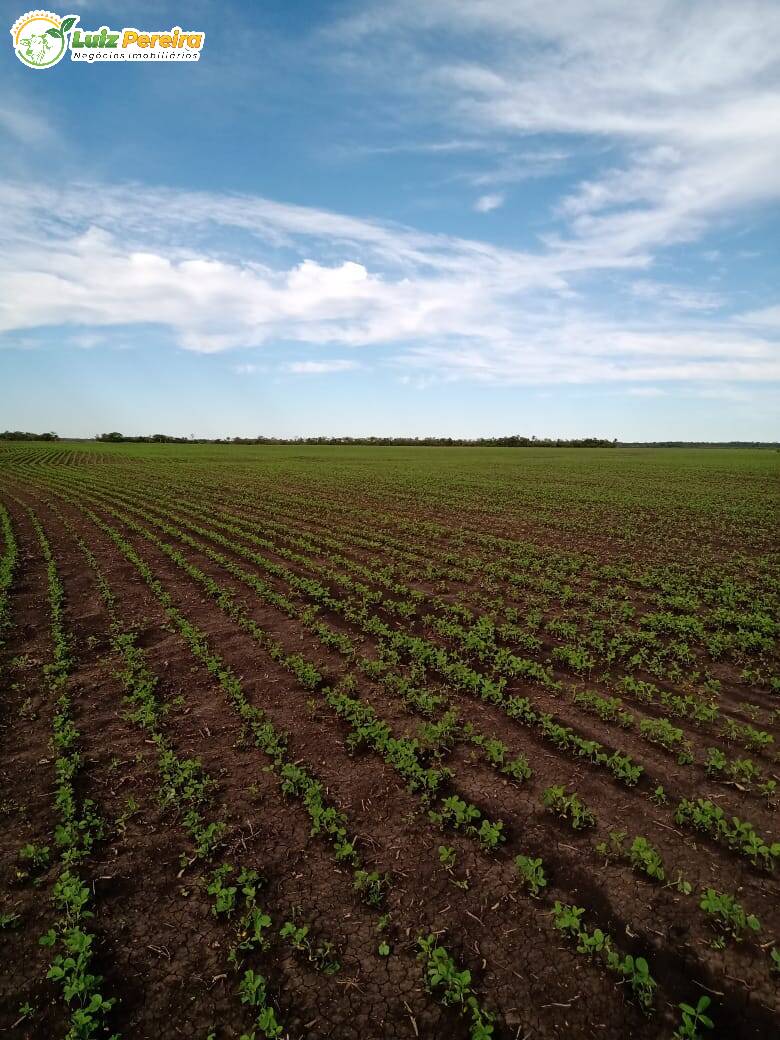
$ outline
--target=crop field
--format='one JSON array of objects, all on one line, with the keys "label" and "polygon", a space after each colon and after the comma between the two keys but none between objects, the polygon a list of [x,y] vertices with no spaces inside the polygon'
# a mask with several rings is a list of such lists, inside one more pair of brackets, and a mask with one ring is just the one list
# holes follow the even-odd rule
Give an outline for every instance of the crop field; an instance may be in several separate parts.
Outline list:
[{"label": "crop field", "polygon": [[760,450],[385,448],[381,447],[61,444],[0,444],[0,1033],[13,1038],[293,1038],[297,1040],[511,1040],[548,1038],[766,1038],[780,1036],[780,830],[778,826],[780,453]]}]

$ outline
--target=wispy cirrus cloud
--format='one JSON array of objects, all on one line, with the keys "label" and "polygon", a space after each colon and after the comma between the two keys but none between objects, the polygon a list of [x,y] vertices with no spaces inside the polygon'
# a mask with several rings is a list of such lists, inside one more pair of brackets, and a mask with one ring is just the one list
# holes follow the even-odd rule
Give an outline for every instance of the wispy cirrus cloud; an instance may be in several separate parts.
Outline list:
[{"label": "wispy cirrus cloud", "polygon": [[503,155],[507,150],[505,146],[498,147],[494,141],[492,151],[492,163],[489,167],[477,170],[459,171],[453,175],[454,179],[465,181],[475,187],[493,187],[501,185],[517,184],[530,180],[542,178],[558,172],[565,167],[571,157],[571,153],[560,148],[534,149],[524,149]]},{"label": "wispy cirrus cloud", "polygon": [[432,0],[423,6],[408,0],[391,5],[376,4],[342,20],[334,32],[364,56],[363,74],[390,91],[400,54],[410,72],[401,89],[415,93],[415,112],[425,109],[434,124],[458,127],[499,143],[510,171],[514,155],[519,166],[531,140],[551,138],[575,151],[586,143],[611,149],[611,161],[568,193],[559,209],[574,247],[642,252],[695,238],[734,209],[780,199],[780,95],[776,57],[780,49],[780,7],[771,0],[735,5],[724,0],[704,4],[675,0],[654,0],[640,5],[614,0],[566,0],[556,5],[541,5],[530,0],[480,0],[466,5],[454,0]]},{"label": "wispy cirrus cloud", "polygon": [[660,304],[691,311],[710,311],[718,309],[723,303],[723,296],[711,291],[691,289],[683,286],[660,282],[649,279],[631,281],[627,290],[635,297],[642,300],[651,300],[656,301]]},{"label": "wispy cirrus cloud", "polygon": [[746,312],[740,315],[738,319],[742,324],[761,327],[767,329],[780,331],[780,304],[776,304],[768,307]]},{"label": "wispy cirrus cloud", "polygon": [[585,319],[568,321],[563,328],[530,321],[525,333],[503,343],[493,342],[483,350],[470,344],[444,349],[435,344],[416,346],[395,359],[401,365],[438,373],[443,379],[508,385],[571,384],[624,384],[668,382],[732,383],[780,381],[780,356],[777,345],[760,337],[732,334],[717,336],[714,330],[681,331],[630,330],[618,324]]},{"label": "wispy cirrus cloud", "polygon": [[50,146],[56,135],[56,131],[50,122],[26,102],[23,106],[18,99],[7,97],[0,103],[0,127],[4,133],[26,147],[32,147],[36,145],[43,147]]},{"label": "wispy cirrus cloud", "polygon": [[356,370],[361,366],[355,360],[343,359],[292,361],[285,366],[288,372],[298,375],[315,375],[337,373]]},{"label": "wispy cirrus cloud", "polygon": [[250,362],[245,363],[238,363],[231,366],[231,371],[237,375],[254,375],[271,371],[268,365],[261,364]]}]

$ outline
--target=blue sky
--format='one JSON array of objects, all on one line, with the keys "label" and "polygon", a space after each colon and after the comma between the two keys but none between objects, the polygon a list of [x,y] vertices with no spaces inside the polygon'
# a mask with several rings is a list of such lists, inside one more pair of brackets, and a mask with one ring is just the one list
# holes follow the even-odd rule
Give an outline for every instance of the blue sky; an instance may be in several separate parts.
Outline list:
[{"label": "blue sky", "polygon": [[[638,4],[606,0],[541,4],[524,0],[398,0],[394,3],[124,4],[108,0],[55,10],[79,16],[81,27],[164,31],[175,25],[207,34],[199,63],[85,65],[65,60],[47,71],[32,71],[15,59],[8,35],[0,69],[0,199],[0,428],[55,429],[62,435],[91,435],[107,429],[219,436],[266,434],[600,435],[625,439],[779,439],[780,428],[780,4],[683,0]],[[24,11],[3,4],[8,28]]]}]

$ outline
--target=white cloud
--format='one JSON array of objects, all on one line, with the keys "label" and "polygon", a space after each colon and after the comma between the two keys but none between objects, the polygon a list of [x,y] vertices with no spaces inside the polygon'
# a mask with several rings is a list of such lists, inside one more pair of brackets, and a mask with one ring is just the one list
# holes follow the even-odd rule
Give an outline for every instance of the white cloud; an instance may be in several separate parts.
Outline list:
[{"label": "white cloud", "polygon": [[501,207],[505,201],[505,196],[500,193],[489,193],[481,196],[477,199],[474,205],[474,209],[478,212],[483,213],[488,213]]},{"label": "white cloud", "polygon": [[[0,228],[0,332],[7,339],[25,330],[70,327],[70,336],[110,338],[112,327],[161,327],[183,349],[208,353],[280,343],[364,349],[380,349],[413,378],[525,383],[653,383],[661,380],[752,381],[780,379],[780,356],[775,325],[750,315],[730,324],[707,319],[718,297],[634,276],[631,290],[642,314],[625,323],[603,318],[577,291],[578,278],[604,269],[633,271],[644,259],[603,242],[590,248],[552,241],[535,253],[279,203],[264,198],[94,185],[56,189],[0,185],[0,201],[9,217]],[[296,374],[347,370],[360,362],[339,360],[290,361]],[[225,251],[223,230],[241,228],[241,249]]]},{"label": "white cloud", "polygon": [[348,371],[354,370],[360,367],[357,362],[343,359],[329,359],[331,360],[313,361],[297,361],[289,363],[286,367],[289,372],[296,374],[324,374]]},{"label": "white cloud", "polygon": [[335,148],[336,153],[344,156],[377,155],[388,155],[410,153],[437,155],[447,155],[461,153],[471,153],[489,150],[491,146],[488,142],[474,139],[452,139],[439,141],[408,141],[385,145],[369,145],[357,144]]},{"label": "white cloud", "polygon": [[38,147],[51,149],[58,139],[57,133],[51,122],[38,110],[38,106],[29,98],[6,94],[0,104],[0,127],[4,133],[14,138],[26,148]]},{"label": "white cloud", "polygon": [[780,330],[780,304],[744,313],[737,319],[742,323],[750,325],[762,326],[774,330]]},{"label": "white cloud", "polygon": [[647,279],[632,282],[628,288],[632,295],[641,299],[654,300],[662,304],[693,311],[704,311],[715,310],[722,306],[723,300],[718,294],[712,292],[690,289]]},{"label": "white cloud", "polygon": [[[505,184],[514,184],[529,180],[543,177],[553,172],[559,172],[571,158],[571,154],[563,149],[543,149],[523,150],[502,158],[490,168],[478,171],[459,171],[454,174],[452,179],[464,181],[475,187],[484,188]],[[499,149],[494,144],[494,152]]]},{"label": "white cloud", "polygon": [[773,0],[690,2],[686,0],[653,0],[637,5],[618,0],[565,0],[550,6],[531,0],[430,0],[425,5],[399,0],[394,5],[377,4],[342,22],[333,33],[363,56],[363,72],[391,90],[400,82],[396,72],[400,54],[408,72],[396,89],[414,93],[416,114],[425,112],[432,123],[494,141],[504,154],[501,165],[511,169],[513,157],[519,162],[535,138],[579,148],[584,142],[610,150],[611,170],[600,170],[570,194],[562,207],[572,248],[640,256],[644,251],[695,238],[730,211],[780,198],[780,99],[776,63],[780,45],[780,6]]},{"label": "white cloud", "polygon": [[738,387],[723,385],[695,389],[691,391],[692,396],[707,399],[732,401],[742,403],[750,403],[753,399],[753,395]]},{"label": "white cloud", "polygon": [[252,375],[263,372],[269,372],[269,366],[255,363],[239,363],[231,366],[231,370],[234,374],[241,375]]},{"label": "white cloud", "polygon": [[4,133],[27,145],[31,144],[42,135],[48,136],[48,127],[42,123],[38,126],[35,125],[38,120],[31,120],[11,106],[3,105],[0,109],[0,126]]},{"label": "white cloud", "polygon": [[68,340],[69,344],[85,350],[92,350],[98,347],[105,346],[109,343],[105,334],[100,334],[93,332],[86,332],[84,333],[75,333],[70,336]]},{"label": "white cloud", "polygon": [[780,351],[775,343],[736,332],[633,330],[611,323],[580,319],[562,323],[529,321],[525,330],[505,342],[461,346],[419,345],[395,357],[396,364],[415,370],[437,371],[441,378],[500,384],[554,384],[692,382],[780,381]]}]

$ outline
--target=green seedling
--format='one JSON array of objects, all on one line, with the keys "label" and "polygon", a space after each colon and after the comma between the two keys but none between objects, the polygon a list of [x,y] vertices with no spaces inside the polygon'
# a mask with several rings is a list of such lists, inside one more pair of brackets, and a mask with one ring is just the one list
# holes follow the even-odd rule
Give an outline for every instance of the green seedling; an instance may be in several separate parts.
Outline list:
[{"label": "green seedling", "polygon": [[541,858],[533,859],[520,853],[514,860],[521,883],[527,889],[532,897],[538,896],[548,883]]},{"label": "green seedling", "polygon": [[723,937],[729,936],[739,941],[747,931],[758,932],[761,927],[759,919],[755,915],[746,914],[742,906],[731,896],[726,893],[719,892],[712,888],[707,888],[700,902],[700,907],[709,917],[717,932]]},{"label": "green seedling", "polygon": [[710,1006],[711,998],[703,994],[695,1007],[682,1002],[678,1006],[682,1014],[682,1019],[673,1036],[675,1040],[701,1040],[702,1035],[699,1031],[700,1026],[706,1029],[714,1029],[714,1022],[705,1013]]},{"label": "green seedling", "polygon": [[573,829],[578,830],[593,826],[597,823],[595,816],[584,804],[576,794],[567,795],[563,786],[553,786],[546,789],[543,793],[543,801],[548,810],[569,822]]},{"label": "green seedling", "polygon": [[439,846],[438,851],[439,862],[450,871],[454,868],[456,860],[456,853],[454,847],[443,846]]}]

